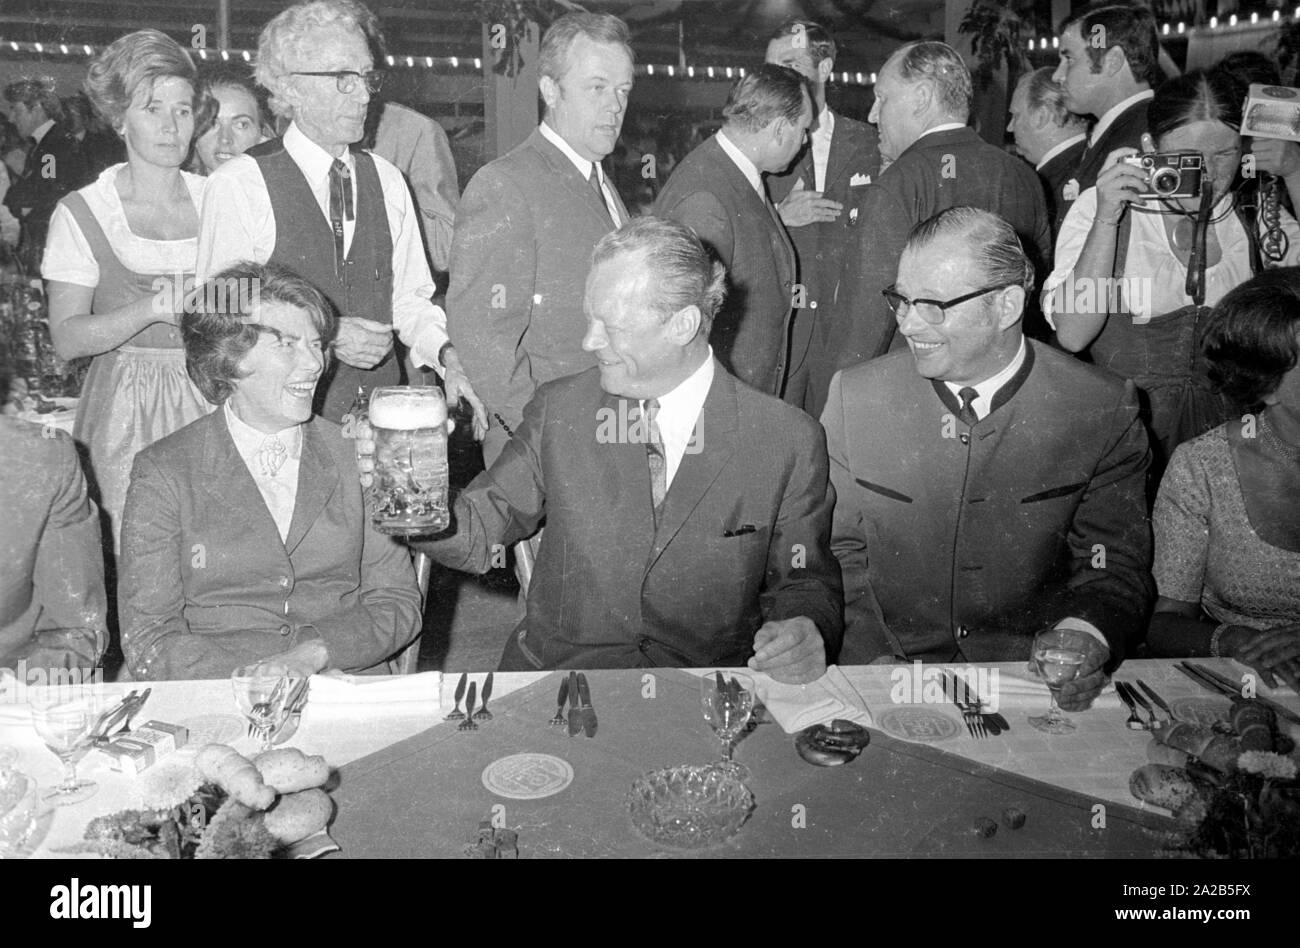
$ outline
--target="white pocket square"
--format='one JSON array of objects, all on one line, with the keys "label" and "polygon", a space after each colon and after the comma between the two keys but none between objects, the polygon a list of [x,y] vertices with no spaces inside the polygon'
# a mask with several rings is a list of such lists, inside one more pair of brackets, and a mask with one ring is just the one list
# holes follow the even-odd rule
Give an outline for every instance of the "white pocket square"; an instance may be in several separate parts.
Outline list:
[{"label": "white pocket square", "polygon": [[850,182],[850,187],[857,187],[867,185],[871,183],[871,176],[866,174],[856,174],[851,177]]}]

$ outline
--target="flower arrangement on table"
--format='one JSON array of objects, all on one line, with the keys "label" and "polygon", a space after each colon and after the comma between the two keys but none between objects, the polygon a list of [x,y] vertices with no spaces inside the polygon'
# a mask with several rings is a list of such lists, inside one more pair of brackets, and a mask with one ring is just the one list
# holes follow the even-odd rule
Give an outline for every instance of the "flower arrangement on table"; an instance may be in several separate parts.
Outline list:
[{"label": "flower arrangement on table", "polygon": [[1154,729],[1148,756],[1153,761],[1133,773],[1129,787],[1136,798],[1172,810],[1180,827],[1169,836],[1169,848],[1211,858],[1283,858],[1300,856],[1300,768],[1290,755],[1296,750],[1294,741],[1278,731],[1275,712],[1250,699],[1235,699],[1227,723],[1210,729],[1179,722]]},{"label": "flower arrangement on table", "polygon": [[94,853],[115,858],[238,859],[313,857],[338,849],[326,832],[334,807],[323,786],[330,780],[330,768],[321,756],[309,757],[296,748],[276,748],[249,760],[227,745],[208,744],[198,754],[192,764],[168,767],[148,776],[142,790],[145,806],[96,818],[87,825],[83,841],[60,851],[75,853]]}]

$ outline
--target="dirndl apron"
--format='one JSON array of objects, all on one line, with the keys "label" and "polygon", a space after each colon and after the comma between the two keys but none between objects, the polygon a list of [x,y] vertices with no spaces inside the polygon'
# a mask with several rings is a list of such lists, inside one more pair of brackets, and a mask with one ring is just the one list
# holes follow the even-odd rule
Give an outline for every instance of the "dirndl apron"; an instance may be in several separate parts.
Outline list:
[{"label": "dirndl apron", "polygon": [[[1212,308],[1204,305],[1205,244],[1203,232],[1199,232],[1188,267],[1187,292],[1195,302],[1165,314],[1145,319],[1113,313],[1089,351],[1094,363],[1133,381],[1140,391],[1142,417],[1150,433],[1153,456],[1148,481],[1152,488],[1157,487],[1175,447],[1221,424],[1229,416],[1229,403],[1212,387],[1202,346],[1211,323]],[[1124,279],[1130,232],[1130,214],[1126,213],[1120,221],[1113,277],[1118,282]]]},{"label": "dirndl apron", "polygon": [[[86,453],[88,464],[86,473],[93,494],[110,521],[113,553],[120,549],[121,519],[135,453],[214,410],[187,375],[178,327],[156,323],[144,329],[125,344],[92,360],[78,403],[73,435]],[[91,314],[107,312],[154,294],[156,276],[136,273],[123,266],[83,197],[75,192],[63,198],[92,250],[101,274],[92,299]]]}]

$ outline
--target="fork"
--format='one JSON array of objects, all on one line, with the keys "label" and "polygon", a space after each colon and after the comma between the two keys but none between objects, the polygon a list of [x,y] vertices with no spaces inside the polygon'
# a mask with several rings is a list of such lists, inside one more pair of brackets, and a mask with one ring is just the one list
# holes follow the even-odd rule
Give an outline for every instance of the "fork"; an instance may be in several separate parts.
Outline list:
[{"label": "fork", "polygon": [[955,674],[946,671],[945,676],[948,686],[951,690],[953,700],[959,709],[969,734],[973,737],[979,739],[987,738],[989,734],[977,705],[972,704],[968,694],[966,698],[961,698],[961,692],[965,687],[964,682],[960,682]]},{"label": "fork", "polygon": [[1128,708],[1129,713],[1125,723],[1130,730],[1150,730],[1149,725],[1142,720],[1138,713],[1137,705],[1130,695],[1127,684],[1116,679],[1114,683],[1117,693]]}]

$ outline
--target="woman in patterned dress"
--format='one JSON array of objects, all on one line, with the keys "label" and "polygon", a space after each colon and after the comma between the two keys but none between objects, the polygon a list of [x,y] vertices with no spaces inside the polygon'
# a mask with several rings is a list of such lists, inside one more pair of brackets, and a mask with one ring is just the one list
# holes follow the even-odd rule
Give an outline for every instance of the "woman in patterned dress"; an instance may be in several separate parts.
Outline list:
[{"label": "woman in patterned dress", "polygon": [[1300,269],[1285,269],[1263,273],[1226,295],[1214,315],[1205,347],[1212,381],[1241,411],[1224,424],[1178,447],[1164,477],[1154,509],[1155,575],[1159,596],[1148,637],[1149,653],[1159,656],[1210,655],[1233,658],[1256,669],[1267,686],[1284,683],[1300,691],[1300,364]]}]

